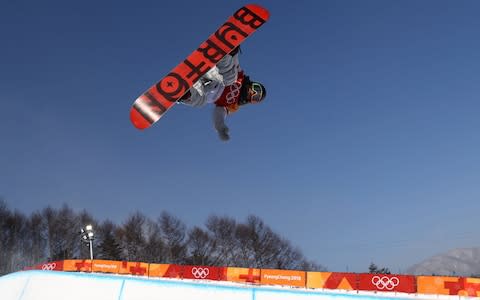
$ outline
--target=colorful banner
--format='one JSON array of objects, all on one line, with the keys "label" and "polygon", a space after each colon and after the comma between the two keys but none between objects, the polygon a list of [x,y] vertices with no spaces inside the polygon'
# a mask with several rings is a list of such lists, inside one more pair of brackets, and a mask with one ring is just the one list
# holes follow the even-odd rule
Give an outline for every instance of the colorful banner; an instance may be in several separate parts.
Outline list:
[{"label": "colorful banner", "polygon": [[244,268],[226,267],[194,266],[185,266],[170,264],[151,264],[139,262],[135,262],[100,260],[67,260],[43,263],[25,270],[45,270],[106,273],[135,275],[153,277],[179,278],[203,280],[224,280],[234,282],[314,288],[348,290],[357,290],[427,294],[440,295],[454,295],[472,297],[480,297],[480,278],[429,276],[423,276],[384,274],[368,274],[321,272],[309,272],[288,270]]},{"label": "colorful banner", "polygon": [[187,279],[198,279],[219,280],[224,280],[223,275],[223,268],[218,267],[202,266],[183,266],[183,271],[182,278]]},{"label": "colorful banner", "polygon": [[63,269],[64,267],[64,271],[84,272],[91,272],[92,262],[91,260],[66,260],[65,259]]},{"label": "colorful banner", "polygon": [[378,274],[358,274],[358,290],[392,292],[415,293],[415,277],[407,275]]},{"label": "colorful banner", "polygon": [[422,294],[456,295],[465,296],[476,297],[480,296],[480,279],[476,278],[452,277],[430,276],[417,276],[417,293]]},{"label": "colorful banner", "polygon": [[306,272],[302,271],[281,270],[271,269],[261,269],[261,276],[260,283],[270,285],[280,285],[298,287],[306,287]]},{"label": "colorful banner", "polygon": [[261,276],[260,269],[248,268],[244,268],[228,267],[226,273],[226,280],[232,282],[239,282],[256,283],[260,283]]},{"label": "colorful banner", "polygon": [[99,260],[93,260],[92,265],[92,272],[107,273],[113,273],[118,274],[120,270],[121,261]]},{"label": "colorful banner", "polygon": [[307,272],[307,288],[323,288],[330,289],[353,290],[357,290],[357,274],[353,273],[343,273],[321,272]]},{"label": "colorful banner", "polygon": [[26,268],[24,269],[27,270],[39,270],[58,271],[63,271],[64,269],[64,262],[62,261],[55,261],[53,262],[49,262],[40,264],[32,267]]},{"label": "colorful banner", "polygon": [[149,265],[148,263],[136,262],[132,262],[122,261],[120,265],[119,274],[137,275],[140,276],[148,276],[149,272]]},{"label": "colorful banner", "polygon": [[178,265],[170,264],[149,264],[149,276],[151,277],[155,277],[176,278],[182,278],[183,271],[183,267]]}]

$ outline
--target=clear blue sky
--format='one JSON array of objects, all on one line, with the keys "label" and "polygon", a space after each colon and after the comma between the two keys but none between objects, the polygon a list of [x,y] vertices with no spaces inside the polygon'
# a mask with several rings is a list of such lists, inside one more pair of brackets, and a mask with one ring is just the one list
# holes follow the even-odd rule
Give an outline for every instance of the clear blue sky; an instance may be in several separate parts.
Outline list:
[{"label": "clear blue sky", "polygon": [[3,1],[0,5],[0,194],[12,208],[28,213],[48,206],[59,207],[65,202],[77,211],[85,208],[100,220],[109,219],[120,223],[137,210],[154,219],[165,209],[190,225],[202,225],[210,214],[226,215],[243,222],[249,213],[261,217],[268,225],[300,248],[307,257],[335,271],[366,271],[371,261],[398,272],[430,256],[453,248],[479,246],[480,176],[480,74],[480,3],[476,1],[258,1],[272,12],[270,21],[244,43],[241,64],[248,74],[268,87],[268,97],[264,104],[244,108],[228,120],[233,140],[225,144],[218,140],[210,122],[211,107],[198,109],[177,105],[150,129],[140,133],[129,122],[129,111],[134,99],[185,58],[245,1]]}]

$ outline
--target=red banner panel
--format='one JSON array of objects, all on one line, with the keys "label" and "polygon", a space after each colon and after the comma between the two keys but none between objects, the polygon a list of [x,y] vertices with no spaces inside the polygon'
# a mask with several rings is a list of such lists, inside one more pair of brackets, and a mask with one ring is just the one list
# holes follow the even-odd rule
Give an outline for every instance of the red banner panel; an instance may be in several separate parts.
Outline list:
[{"label": "red banner panel", "polygon": [[49,262],[41,264],[28,268],[25,269],[29,270],[39,270],[58,271],[63,271],[64,269],[64,265],[63,261],[55,261],[53,262]]},{"label": "red banner panel", "polygon": [[358,290],[374,291],[393,292],[414,293],[416,292],[415,283],[415,276],[407,275],[381,274],[358,274],[359,281],[358,286]]},{"label": "red banner panel", "polygon": [[182,278],[187,279],[200,279],[219,280],[223,280],[223,268],[218,267],[196,266],[183,266],[183,273]]}]

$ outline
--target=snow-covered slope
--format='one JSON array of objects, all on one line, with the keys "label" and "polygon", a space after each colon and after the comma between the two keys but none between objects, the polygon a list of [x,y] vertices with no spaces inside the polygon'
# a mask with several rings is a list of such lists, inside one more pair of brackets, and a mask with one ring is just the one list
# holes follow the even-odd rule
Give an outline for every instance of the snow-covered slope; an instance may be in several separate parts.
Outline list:
[{"label": "snow-covered slope", "polygon": [[23,271],[0,277],[0,299],[5,300],[137,300],[233,300],[364,300],[373,299],[377,300],[410,299],[462,299],[462,297],[408,295],[404,294],[344,293],[337,291],[320,291],[316,290],[258,286],[237,284],[226,282],[203,282],[167,279],[151,279],[129,276],[43,271]]}]

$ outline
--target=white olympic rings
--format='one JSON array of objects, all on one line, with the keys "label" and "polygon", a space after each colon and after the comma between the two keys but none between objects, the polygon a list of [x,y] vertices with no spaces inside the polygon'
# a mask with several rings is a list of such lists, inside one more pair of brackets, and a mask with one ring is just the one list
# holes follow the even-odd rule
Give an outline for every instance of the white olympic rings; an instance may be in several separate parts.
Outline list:
[{"label": "white olympic rings", "polygon": [[191,273],[192,271],[192,275],[197,279],[205,279],[209,274],[209,268],[193,267]]},{"label": "white olympic rings", "polygon": [[239,97],[241,88],[241,85],[238,81],[234,83],[229,87],[229,91],[226,96],[227,104],[231,104],[235,102],[235,98],[236,99]]},{"label": "white olympic rings", "polygon": [[392,290],[397,286],[399,285],[400,281],[398,277],[390,277],[384,276],[382,277],[378,276],[374,276],[372,279],[372,284],[374,285],[380,290],[386,289],[387,290]]},{"label": "white olympic rings", "polygon": [[46,263],[48,264],[43,264],[42,266],[42,270],[55,270],[56,268],[56,263]]}]

